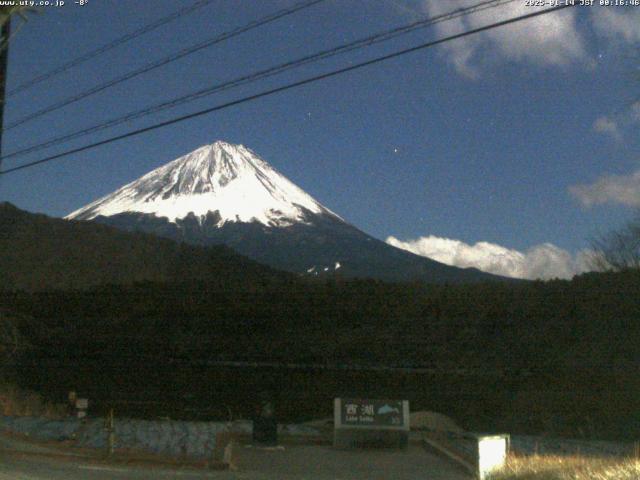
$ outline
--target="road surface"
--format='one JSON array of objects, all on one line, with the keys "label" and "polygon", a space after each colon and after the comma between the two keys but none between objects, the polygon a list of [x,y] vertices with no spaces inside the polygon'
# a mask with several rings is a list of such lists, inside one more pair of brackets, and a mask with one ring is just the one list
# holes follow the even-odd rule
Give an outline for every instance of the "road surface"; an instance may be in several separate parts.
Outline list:
[{"label": "road surface", "polygon": [[31,444],[0,436],[0,480],[92,480],[125,479],[138,480],[167,479],[260,480],[299,480],[303,479],[332,480],[380,479],[407,480],[421,479],[438,480],[469,480],[469,476],[442,458],[427,452],[419,446],[411,446],[408,451],[376,450],[342,451],[326,446],[288,446],[283,449],[269,450],[239,446],[237,452],[237,471],[215,471],[202,469],[109,464],[97,459],[81,458],[60,454],[60,450]]}]

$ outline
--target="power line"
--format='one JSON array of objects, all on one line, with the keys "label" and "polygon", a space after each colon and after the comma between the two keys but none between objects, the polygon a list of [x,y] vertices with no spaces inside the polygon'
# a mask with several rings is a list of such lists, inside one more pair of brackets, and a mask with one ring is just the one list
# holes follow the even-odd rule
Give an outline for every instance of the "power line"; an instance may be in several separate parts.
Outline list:
[{"label": "power line", "polygon": [[458,9],[438,16],[420,20],[406,25],[372,35],[325,50],[274,66],[261,71],[230,80],[221,84],[217,84],[198,91],[138,110],[102,123],[51,139],[10,153],[1,158],[0,161],[21,156],[53,146],[74,139],[109,128],[187,103],[213,94],[277,75],[286,71],[323,60],[358,49],[371,46],[441,22],[511,3],[517,0],[488,0],[466,8]]},{"label": "power line", "polygon": [[177,60],[259,27],[320,3],[327,0],[306,0],[286,9],[280,10],[245,25],[223,33],[212,38],[155,61],[151,63],[101,84],[29,114],[6,126],[2,131],[7,131],[35,119],[112,87],[173,62]]},{"label": "power line", "polygon": [[67,62],[30,80],[24,82],[12,89],[7,93],[7,98],[34,86],[96,57],[125,43],[143,35],[195,11],[213,2],[215,0],[199,0],[194,3],[154,22],[122,36],[98,48]]},{"label": "power line", "polygon": [[76,148],[2,171],[0,171],[0,175],[6,174],[38,165],[124,139],[136,136],[161,128],[227,108],[322,80],[408,54],[448,42],[454,40],[511,24],[554,12],[577,5],[577,4],[568,3],[562,5],[534,12],[484,26],[405,49],[370,60],[319,75],[308,78],[225,103],[159,123]]}]

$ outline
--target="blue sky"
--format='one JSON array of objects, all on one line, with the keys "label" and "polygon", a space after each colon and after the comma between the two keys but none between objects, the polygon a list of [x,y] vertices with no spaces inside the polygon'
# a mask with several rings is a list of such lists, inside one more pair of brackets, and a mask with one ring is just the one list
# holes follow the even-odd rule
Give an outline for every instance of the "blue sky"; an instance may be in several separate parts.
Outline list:
[{"label": "blue sky", "polygon": [[[592,236],[623,224],[640,205],[640,7],[578,7],[436,47],[53,162],[0,177],[0,199],[30,211],[62,216],[175,158],[217,139],[248,146],[315,198],[364,231],[402,247],[456,265],[474,265],[500,273],[530,277],[569,276],[582,268],[581,254]],[[207,49],[4,133],[5,153],[165,100],[291,59],[419,19],[478,2],[467,0],[328,0],[309,9]],[[198,11],[7,100],[5,125],[34,111],[162,57],[295,3],[288,0],[218,0]],[[11,44],[8,89],[190,3],[185,1],[90,0],[85,6],[44,7],[18,31]],[[523,0],[466,18],[419,31],[398,39],[204,99],[48,150],[3,163],[5,168],[212,105],[497,20],[533,11]]]}]

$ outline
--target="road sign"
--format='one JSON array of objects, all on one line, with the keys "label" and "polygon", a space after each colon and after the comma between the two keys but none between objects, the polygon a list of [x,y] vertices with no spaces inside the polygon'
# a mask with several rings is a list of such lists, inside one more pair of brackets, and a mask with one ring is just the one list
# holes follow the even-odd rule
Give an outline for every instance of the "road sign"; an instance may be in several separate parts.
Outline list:
[{"label": "road sign", "polygon": [[404,425],[404,414],[403,401],[397,400],[377,400],[355,399],[342,399],[341,406],[341,422],[343,425],[356,426],[373,426],[378,427],[382,426],[397,427]]},{"label": "road sign", "polygon": [[396,400],[341,398],[336,398],[334,402],[334,445],[338,447],[396,447],[405,448],[408,444],[408,437],[410,428],[409,419],[409,402],[405,400]]}]

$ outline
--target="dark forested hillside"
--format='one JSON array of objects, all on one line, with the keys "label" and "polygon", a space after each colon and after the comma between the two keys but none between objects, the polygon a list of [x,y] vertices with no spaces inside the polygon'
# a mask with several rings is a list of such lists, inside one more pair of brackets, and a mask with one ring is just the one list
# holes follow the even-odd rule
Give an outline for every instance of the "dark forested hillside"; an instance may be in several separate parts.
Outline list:
[{"label": "dark forested hillside", "polygon": [[[281,413],[292,418],[329,413],[332,395],[379,395],[408,397],[416,408],[430,408],[451,414],[471,428],[606,437],[633,437],[640,404],[640,307],[640,271],[627,271],[618,273],[586,274],[569,281],[441,286],[417,284],[389,284],[373,281],[333,281],[310,283],[282,276],[267,282],[226,285],[222,282],[141,283],[54,293],[4,293],[0,298],[2,305],[28,319],[20,326],[32,346],[21,365],[33,365],[20,378],[32,387],[65,388],[73,386],[97,397],[125,392],[128,398],[147,395],[167,397],[188,391],[192,402],[208,404],[214,399],[241,405],[264,387],[282,392]],[[327,365],[326,369],[256,371],[220,369],[209,362],[223,360],[262,361]],[[422,367],[421,371],[394,373],[341,371],[340,366],[351,365]],[[183,397],[173,399],[175,405],[184,405]],[[74,373],[80,364],[85,375]]]},{"label": "dark forested hillside", "polygon": [[[313,281],[263,267],[226,249],[188,246],[147,235],[121,232],[99,224],[70,222],[26,213],[4,203],[0,208],[0,312],[20,341],[20,351],[5,368],[19,383],[60,400],[70,388],[85,393],[97,410],[116,405],[121,414],[148,416],[167,415],[206,419],[213,405],[231,405],[242,415],[250,415],[252,398],[261,390],[280,392],[280,415],[292,419],[329,414],[334,395],[409,398],[415,408],[428,408],[450,414],[475,430],[498,430],[634,438],[640,405],[640,270],[586,274],[567,281],[433,285],[336,278]],[[220,365],[220,361],[268,362],[272,367],[238,368]],[[392,366],[406,369],[388,372],[366,368]],[[283,364],[309,365],[294,368]]]},{"label": "dark forested hillside", "polygon": [[0,288],[6,289],[43,290],[81,289],[103,284],[129,284],[139,281],[171,281],[177,279],[207,279],[224,278],[225,282],[245,282],[285,275],[251,261],[222,246],[206,248],[190,246],[140,233],[128,233],[99,224],[61,220],[22,211],[8,203],[0,203]]}]

